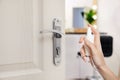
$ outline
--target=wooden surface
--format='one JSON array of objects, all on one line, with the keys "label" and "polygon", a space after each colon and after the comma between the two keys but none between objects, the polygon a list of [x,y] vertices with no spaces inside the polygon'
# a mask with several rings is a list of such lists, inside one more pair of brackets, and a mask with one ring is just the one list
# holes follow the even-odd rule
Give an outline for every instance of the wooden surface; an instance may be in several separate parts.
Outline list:
[{"label": "wooden surface", "polygon": [[87,28],[80,28],[78,29],[65,29],[65,33],[68,34],[86,34],[87,30]]}]

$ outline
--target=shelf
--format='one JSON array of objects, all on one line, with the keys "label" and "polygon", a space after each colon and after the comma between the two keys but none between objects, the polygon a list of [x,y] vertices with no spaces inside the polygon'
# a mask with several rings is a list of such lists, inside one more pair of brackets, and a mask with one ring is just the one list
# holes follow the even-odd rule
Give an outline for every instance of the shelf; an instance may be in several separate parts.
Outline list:
[{"label": "shelf", "polygon": [[87,30],[87,28],[79,28],[77,29],[65,29],[65,33],[68,34],[86,34]]}]

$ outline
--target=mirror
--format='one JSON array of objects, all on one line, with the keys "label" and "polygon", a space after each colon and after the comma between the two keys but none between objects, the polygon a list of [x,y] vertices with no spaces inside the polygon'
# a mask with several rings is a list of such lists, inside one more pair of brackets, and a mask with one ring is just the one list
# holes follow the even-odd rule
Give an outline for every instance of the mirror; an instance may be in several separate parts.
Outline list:
[{"label": "mirror", "polygon": [[66,0],[66,8],[65,12],[66,22],[65,32],[68,33],[86,33],[87,27],[88,22],[90,24],[92,24],[96,29],[97,14],[97,0]]}]

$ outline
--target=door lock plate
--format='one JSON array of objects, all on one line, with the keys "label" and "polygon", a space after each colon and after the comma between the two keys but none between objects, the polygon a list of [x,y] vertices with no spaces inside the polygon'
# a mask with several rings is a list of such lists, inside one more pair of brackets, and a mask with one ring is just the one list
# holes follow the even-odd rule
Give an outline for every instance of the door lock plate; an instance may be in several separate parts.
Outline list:
[{"label": "door lock plate", "polygon": [[[60,64],[61,62],[61,41],[62,35],[58,33],[53,33],[53,61],[56,66]],[[55,18],[53,21],[53,30],[55,30],[61,32],[61,21],[60,20]]]}]

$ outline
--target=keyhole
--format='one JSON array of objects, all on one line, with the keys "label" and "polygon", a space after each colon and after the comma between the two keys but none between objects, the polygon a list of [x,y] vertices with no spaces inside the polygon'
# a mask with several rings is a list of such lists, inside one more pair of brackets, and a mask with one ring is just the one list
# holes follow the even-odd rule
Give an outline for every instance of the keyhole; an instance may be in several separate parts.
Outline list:
[{"label": "keyhole", "polygon": [[58,47],[57,46],[56,51],[57,53],[55,54],[59,55],[59,52],[60,48]]}]

